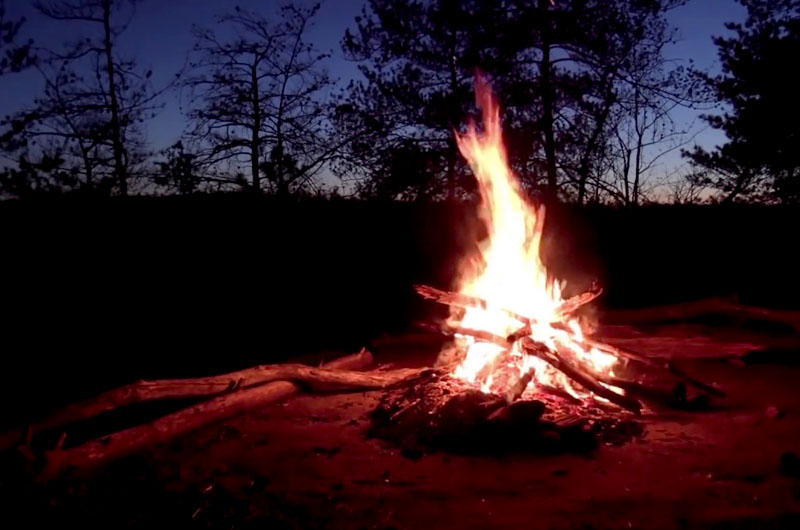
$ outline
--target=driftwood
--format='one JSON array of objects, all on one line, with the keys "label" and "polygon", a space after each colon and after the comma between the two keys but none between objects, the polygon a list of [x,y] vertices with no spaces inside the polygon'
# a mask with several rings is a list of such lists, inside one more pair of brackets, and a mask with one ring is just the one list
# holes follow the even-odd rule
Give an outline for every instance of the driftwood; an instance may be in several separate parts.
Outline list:
[{"label": "driftwood", "polygon": [[46,466],[41,476],[45,479],[52,478],[67,468],[87,468],[116,459],[221,420],[247,410],[258,408],[283,399],[301,390],[301,384],[323,391],[377,389],[387,388],[420,375],[424,369],[406,369],[385,371],[357,372],[352,370],[362,369],[372,363],[372,355],[365,350],[360,353],[341,358],[318,368],[301,365],[282,365],[279,369],[282,380],[222,395],[170,414],[149,423],[117,432],[69,449],[58,449],[48,452]]},{"label": "driftwood", "polygon": [[735,319],[756,320],[781,323],[791,327],[796,331],[800,333],[800,311],[770,309],[739,304],[735,299],[715,297],[696,301],[663,306],[631,310],[619,310],[606,312],[603,316],[603,321],[611,324],[616,323],[635,324],[665,322],[685,320],[702,316],[718,314],[727,316]]},{"label": "driftwood", "polygon": [[[302,373],[310,368],[302,365],[283,364],[285,365],[262,365],[221,375],[187,379],[143,380],[108,391],[87,400],[69,405],[56,411],[42,420],[30,424],[26,430],[18,429],[0,434],[0,451],[10,448],[21,441],[23,437],[57,429],[66,425],[98,416],[103,413],[142,402],[173,399],[209,397],[278,380],[292,379],[295,374]],[[326,377],[335,379],[338,374],[320,372],[314,384],[323,384],[322,379]]]},{"label": "driftwood", "polygon": [[637,400],[617,393],[601,384],[591,375],[584,372],[567,361],[557,353],[529,338],[525,338],[519,343],[526,354],[535,356],[543,360],[575,382],[597,396],[605,399],[619,406],[637,414],[641,414],[641,403]]}]

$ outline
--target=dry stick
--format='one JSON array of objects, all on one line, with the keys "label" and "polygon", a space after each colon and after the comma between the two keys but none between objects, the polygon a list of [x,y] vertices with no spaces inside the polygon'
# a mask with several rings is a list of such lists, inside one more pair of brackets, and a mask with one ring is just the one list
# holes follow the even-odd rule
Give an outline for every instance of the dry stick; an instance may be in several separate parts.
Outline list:
[{"label": "dry stick", "polygon": [[568,377],[588,390],[596,395],[605,399],[621,407],[629,410],[637,414],[641,413],[641,403],[637,400],[619,394],[607,388],[599,383],[590,375],[573,366],[556,353],[550,351],[545,345],[538,343],[529,338],[523,338],[520,344],[525,353],[538,357],[566,375]]},{"label": "dry stick", "polygon": [[705,391],[718,397],[725,397],[725,392],[713,386],[698,380],[681,369],[672,361],[668,359],[660,358],[660,362],[654,358],[648,356],[631,350],[619,348],[593,339],[585,338],[584,341],[586,345],[615,356],[619,358],[625,358],[653,367],[661,369],[666,368],[674,375],[694,387]]},{"label": "dry stick", "polygon": [[[287,378],[286,374],[296,372],[297,368],[292,365],[262,365],[220,375],[187,379],[169,379],[149,381],[143,380],[108,391],[81,402],[70,404],[58,410],[43,420],[30,424],[26,431],[35,434],[52,430],[120,408],[138,403],[159,400],[214,396],[223,393]],[[0,451],[10,448],[19,442],[25,434],[26,430],[19,429],[0,434]]]},{"label": "dry stick", "polygon": [[621,322],[628,324],[637,323],[662,322],[680,320],[684,320],[695,317],[714,314],[722,314],[732,317],[783,323],[792,327],[800,333],[800,311],[769,309],[739,304],[735,300],[718,297],[671,305],[632,310],[619,310],[605,313],[603,320],[610,323]]},{"label": "dry stick", "polygon": [[346,390],[385,388],[421,374],[424,369],[408,369],[385,372],[363,373],[345,370],[361,370],[372,363],[372,355],[366,351],[341,358],[318,368],[299,365],[283,374],[296,382],[282,380],[228,394],[191,406],[148,423],[111,434],[70,449],[48,452],[46,466],[40,478],[48,479],[56,476],[61,470],[73,467],[86,468],[116,459],[205,426],[244,411],[262,407],[285,398],[300,391],[300,382],[308,384],[315,388]]}]

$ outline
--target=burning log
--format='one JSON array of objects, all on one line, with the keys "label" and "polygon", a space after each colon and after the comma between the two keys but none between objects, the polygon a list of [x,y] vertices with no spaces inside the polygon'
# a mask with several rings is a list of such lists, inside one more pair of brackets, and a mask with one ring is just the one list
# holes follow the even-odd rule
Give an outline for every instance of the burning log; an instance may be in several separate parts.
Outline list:
[{"label": "burning log", "polygon": [[536,371],[532,368],[530,368],[518,379],[508,389],[505,394],[506,403],[510,404],[517,400],[525,391],[530,383],[533,379]]},{"label": "burning log", "polygon": [[[415,285],[416,292],[424,298],[432,300],[445,305],[466,308],[474,308],[486,310],[491,310],[488,302],[480,298],[441,290],[425,285]],[[524,316],[507,309],[500,309],[500,310],[519,322],[526,323],[531,322],[528,318]]]},{"label": "burning log", "polygon": [[551,350],[544,345],[536,342],[529,338],[524,338],[520,343],[523,350],[526,354],[535,356],[543,360],[564,374],[572,380],[597,396],[607,400],[619,406],[637,414],[641,414],[641,405],[639,401],[617,393],[601,384],[592,376],[584,372],[577,367],[566,361],[558,353]]},{"label": "burning log", "polygon": [[422,329],[452,337],[457,336],[468,336],[480,341],[489,342],[508,349],[512,344],[505,338],[487,331],[468,328],[455,326],[450,326],[446,324],[436,324],[424,322],[417,322],[416,326]]},{"label": "burning log", "polygon": [[592,289],[584,293],[572,297],[564,301],[557,310],[558,314],[563,317],[569,315],[585,305],[592,302],[602,294],[603,289],[593,283]]},{"label": "burning log", "polygon": [[70,449],[57,449],[47,453],[47,463],[41,477],[45,479],[52,478],[66,468],[85,468],[119,458],[210,424],[244,411],[262,407],[285,398],[300,391],[302,384],[321,391],[337,391],[387,388],[421,375],[427,369],[403,369],[387,371],[356,372],[372,363],[372,355],[363,349],[362,352],[335,360],[318,369],[302,365],[276,365],[275,378],[279,373],[282,380],[222,395],[210,400],[196,404],[148,423],[111,434]]},{"label": "burning log", "polygon": [[511,352],[507,349],[501,351],[491,359],[481,368],[476,377],[476,381],[482,384],[502,368],[509,361]]}]

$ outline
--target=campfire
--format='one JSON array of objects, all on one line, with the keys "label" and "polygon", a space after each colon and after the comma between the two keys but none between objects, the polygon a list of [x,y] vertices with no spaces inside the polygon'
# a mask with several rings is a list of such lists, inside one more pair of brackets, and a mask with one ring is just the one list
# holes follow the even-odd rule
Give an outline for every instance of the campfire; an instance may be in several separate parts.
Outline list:
[{"label": "campfire", "polygon": [[[452,307],[450,317],[443,325],[422,324],[456,338],[455,346],[440,357],[440,363],[456,378],[475,386],[485,393],[503,395],[509,404],[520,398],[532,399],[543,394],[559,397],[588,406],[609,403],[638,414],[642,408],[641,402],[629,394],[633,382],[620,379],[617,372],[631,360],[657,367],[655,361],[590,338],[588,328],[576,315],[581,308],[596,299],[603,291],[599,288],[565,299],[562,295],[566,287],[549,274],[539,256],[546,210],[529,202],[508,164],[502,137],[499,109],[488,86],[478,82],[477,101],[483,112],[483,131],[472,123],[465,135],[457,135],[458,147],[469,164],[478,183],[481,199],[479,213],[489,235],[481,244],[479,256],[467,263],[459,280],[459,292],[448,292],[420,284],[415,289],[421,296]],[[707,385],[700,385],[704,391],[717,391]],[[699,382],[685,378],[696,386]],[[449,357],[455,351],[455,361]]]},{"label": "campfire", "polygon": [[[464,262],[455,293],[419,284],[415,291],[425,298],[450,307],[449,317],[443,322],[420,324],[427,330],[453,338],[442,350],[435,367],[403,368],[382,367],[363,373],[374,359],[367,349],[316,368],[295,364],[257,366],[227,374],[191,379],[140,381],[104,393],[83,402],[71,404],[28,426],[0,434],[0,451],[14,447],[48,480],[71,468],[87,468],[119,458],[245,411],[267,406],[304,389],[320,393],[379,390],[384,394],[373,414],[369,434],[401,443],[406,448],[480,446],[497,443],[506,450],[514,439],[526,448],[538,444],[561,444],[565,438],[594,440],[596,426],[621,425],[630,433],[628,420],[650,408],[667,407],[689,409],[701,407],[713,396],[724,396],[718,388],[697,380],[678,368],[670,358],[645,355],[594,339],[592,328],[578,313],[603,292],[596,286],[581,294],[564,298],[565,284],[551,277],[539,256],[546,211],[530,203],[508,164],[502,138],[499,109],[487,85],[478,83],[477,100],[483,112],[483,129],[474,124],[463,135],[457,135],[458,147],[472,169],[480,188],[480,216],[489,231],[476,258]],[[67,445],[64,428],[138,403],[171,399],[196,399],[197,403],[152,421],[73,445]],[[795,322],[795,317],[737,305],[723,308],[728,312],[747,313]],[[60,433],[54,448],[38,452],[33,435]],[[710,308],[690,306],[686,311],[705,311]]]}]

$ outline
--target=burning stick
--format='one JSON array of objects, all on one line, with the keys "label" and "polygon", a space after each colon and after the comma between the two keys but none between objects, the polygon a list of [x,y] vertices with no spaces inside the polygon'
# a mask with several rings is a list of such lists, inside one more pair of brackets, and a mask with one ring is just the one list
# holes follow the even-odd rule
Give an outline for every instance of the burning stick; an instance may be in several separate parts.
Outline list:
[{"label": "burning stick", "polygon": [[436,324],[424,322],[419,322],[414,325],[422,329],[436,333],[440,333],[447,336],[470,336],[480,341],[493,343],[504,348],[509,348],[512,344],[504,338],[500,336],[487,331],[461,327],[451,326],[444,324]]},{"label": "burning stick", "polygon": [[517,400],[525,391],[530,383],[533,379],[536,371],[531,367],[509,388],[505,394],[506,403],[510,404]]},{"label": "burning stick", "polygon": [[572,380],[596,395],[637,414],[641,414],[641,402],[617,393],[607,388],[594,379],[591,375],[585,373],[564,360],[558,353],[553,352],[543,344],[537,343],[529,338],[525,338],[520,342],[522,350],[527,354],[535,356],[543,360],[564,374]]},{"label": "burning stick", "polygon": [[587,304],[593,301],[601,295],[603,291],[603,289],[595,284],[593,284],[591,290],[581,294],[572,297],[564,301],[559,307],[557,311],[562,317],[570,314]]},{"label": "burning stick", "polygon": [[[445,305],[467,308],[477,308],[487,310],[491,309],[488,303],[484,300],[480,298],[441,290],[425,285],[415,285],[416,292],[424,298],[432,300]],[[507,309],[499,309],[514,319],[526,324],[530,322],[529,318]]]}]

